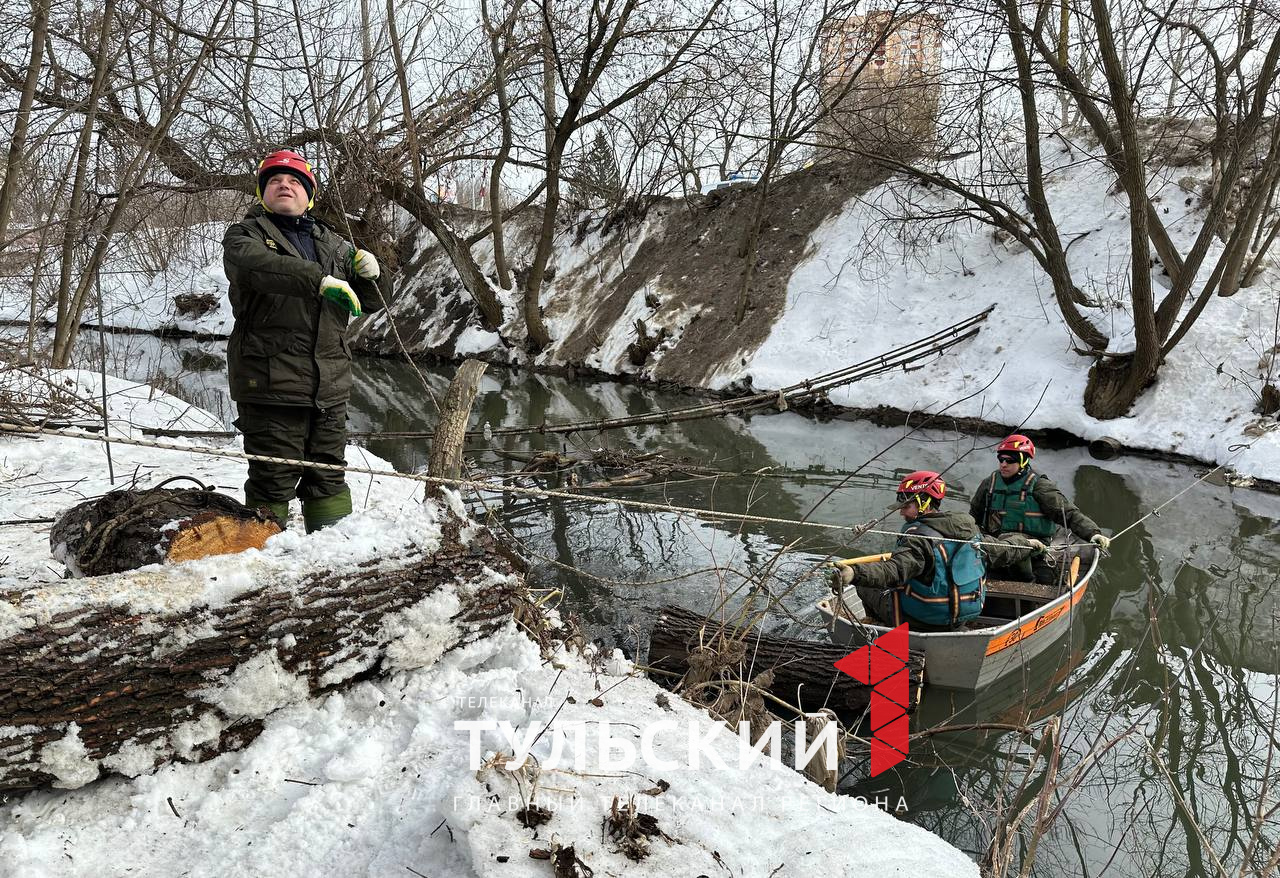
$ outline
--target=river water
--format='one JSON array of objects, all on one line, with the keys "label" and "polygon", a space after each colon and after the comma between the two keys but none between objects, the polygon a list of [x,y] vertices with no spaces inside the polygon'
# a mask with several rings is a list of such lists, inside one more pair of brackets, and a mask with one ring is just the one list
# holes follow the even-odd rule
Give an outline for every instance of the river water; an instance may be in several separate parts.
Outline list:
[{"label": "river water", "polygon": [[[1280,614],[1280,498],[1208,480],[1153,516],[1149,512],[1196,481],[1204,469],[1128,457],[1102,463],[1073,447],[1041,450],[1036,464],[1110,534],[1126,529],[1088,590],[1072,635],[1018,679],[974,696],[927,689],[911,730],[967,727],[913,739],[909,763],[871,779],[865,759],[849,760],[840,791],[882,801],[977,857],[985,851],[998,818],[1042,797],[1046,819],[1032,874],[1040,876],[1180,876],[1262,874],[1280,844],[1277,697]],[[815,567],[822,559],[886,550],[893,539],[871,534],[853,544],[849,532],[762,522],[713,524],[668,511],[630,510],[592,502],[511,498],[497,506],[499,518],[535,559],[531,580],[564,591],[563,608],[580,616],[590,637],[641,657],[654,608],[673,602],[702,612],[754,602],[772,628],[819,637],[811,607],[827,590]],[[474,471],[519,471],[529,451],[655,453],[723,474],[593,491],[599,495],[849,527],[881,515],[902,472],[945,468],[950,493],[961,500],[994,465],[991,438],[884,428],[843,420],[821,422],[789,412],[748,418],[732,417],[568,436],[499,437],[467,454]],[[476,419],[495,427],[627,416],[697,403],[696,397],[613,383],[581,383],[519,371],[489,370],[475,408]],[[108,340],[108,370],[163,387],[231,421],[222,345],[119,335]],[[435,411],[416,369],[380,360],[358,361],[350,415],[352,431],[430,431]],[[369,449],[407,471],[426,465],[426,439],[370,439]],[[452,369],[422,370],[435,396],[442,396]],[[624,469],[582,471],[582,482],[620,475]],[[1045,765],[1052,740],[1061,746],[1056,766]],[[1038,804],[1026,812],[1024,830],[1042,813]],[[563,487],[562,475],[527,482]],[[81,342],[96,357],[96,337]]]}]

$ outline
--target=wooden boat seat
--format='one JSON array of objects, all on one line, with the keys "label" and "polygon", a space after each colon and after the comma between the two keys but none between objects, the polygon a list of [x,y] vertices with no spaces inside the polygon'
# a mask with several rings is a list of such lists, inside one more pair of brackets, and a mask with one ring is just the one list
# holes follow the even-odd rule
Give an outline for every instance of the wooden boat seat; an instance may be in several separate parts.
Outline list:
[{"label": "wooden boat seat", "polygon": [[1045,585],[1033,582],[992,580],[987,583],[987,597],[994,595],[1041,601],[1047,603],[1062,595],[1062,590],[1056,585]]}]

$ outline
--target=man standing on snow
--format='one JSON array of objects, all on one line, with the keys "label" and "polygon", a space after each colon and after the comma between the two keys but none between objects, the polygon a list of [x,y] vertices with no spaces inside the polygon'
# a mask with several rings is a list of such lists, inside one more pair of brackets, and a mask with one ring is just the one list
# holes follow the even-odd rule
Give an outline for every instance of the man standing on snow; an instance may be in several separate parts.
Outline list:
[{"label": "man standing on snow", "polygon": [[[230,393],[237,406],[236,426],[243,434],[246,453],[344,466],[346,409],[352,380],[350,351],[344,334],[350,318],[386,307],[376,282],[380,268],[373,254],[357,248],[307,213],[313,205],[317,178],[305,158],[289,149],[267,154],[257,169],[257,204],[223,236],[224,264],[235,323],[227,346]],[[307,532],[332,524],[352,511],[351,495],[342,471],[250,461],[245,489],[246,506],[267,508],[285,525],[291,499],[301,498]]]},{"label": "man standing on snow", "polygon": [[[1061,525],[1081,540],[1087,540],[1105,551],[1111,543],[1096,524],[1067,499],[1051,480],[1030,468],[1036,452],[1032,439],[1022,434],[1011,434],[997,448],[998,469],[980,484],[971,499],[971,514],[985,534],[996,535],[1020,533],[1048,543]],[[1042,555],[996,574],[997,578],[1013,578],[1051,584],[1057,581],[1058,570]]]}]

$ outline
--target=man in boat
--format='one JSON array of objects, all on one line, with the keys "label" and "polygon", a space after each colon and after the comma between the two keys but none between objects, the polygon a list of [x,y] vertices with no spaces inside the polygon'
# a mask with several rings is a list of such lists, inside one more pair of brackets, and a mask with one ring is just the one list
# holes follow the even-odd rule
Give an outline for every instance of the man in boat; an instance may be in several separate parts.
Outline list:
[{"label": "man in boat", "polygon": [[[1061,525],[1081,540],[1087,541],[1105,550],[1111,544],[1096,523],[1082,513],[1057,487],[1049,478],[1033,470],[1031,464],[1036,452],[1034,444],[1026,435],[1014,434],[1004,439],[997,448],[998,469],[980,484],[972,496],[970,512],[985,534],[995,536],[1023,534],[1049,544]],[[1055,583],[1060,572],[1044,553],[1033,558],[1025,557],[1012,567],[992,570],[993,577],[1031,581],[1047,584]]]},{"label": "man in boat", "polygon": [[[311,215],[317,181],[310,164],[295,151],[278,150],[266,156],[257,167],[257,204],[223,235],[224,263],[235,322],[228,343],[228,375],[231,395],[237,406],[236,426],[244,434],[244,450],[250,454],[328,464],[345,465],[347,403],[352,380],[351,358],[345,335],[350,319],[386,306],[376,282],[380,272],[375,256],[356,247]],[[300,498],[307,532],[332,524],[352,511],[352,499],[342,471],[251,460],[245,485],[245,505],[268,508],[284,526],[293,497]]]},{"label": "man in boat", "polygon": [[838,567],[833,590],[852,585],[869,613],[883,624],[895,626],[906,620],[918,630],[950,630],[979,615],[985,599],[986,564],[1011,565],[1045,549],[1043,542],[1018,534],[1005,538],[984,540],[973,518],[962,511],[943,512],[940,507],[946,495],[946,483],[936,471],[916,471],[905,477],[898,487],[894,506],[905,521],[895,549],[887,559]]}]

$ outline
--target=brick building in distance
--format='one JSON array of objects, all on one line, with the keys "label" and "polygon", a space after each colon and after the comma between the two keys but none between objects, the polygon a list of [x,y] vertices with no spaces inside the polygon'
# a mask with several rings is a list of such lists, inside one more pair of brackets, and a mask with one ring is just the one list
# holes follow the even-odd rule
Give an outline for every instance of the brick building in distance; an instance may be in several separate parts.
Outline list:
[{"label": "brick building in distance", "polygon": [[898,15],[889,11],[871,11],[831,24],[823,38],[821,60],[823,99],[832,108],[819,127],[823,157],[839,158],[843,149],[853,148],[896,156],[918,155],[935,141],[939,102],[943,21],[939,16],[928,14]]}]

